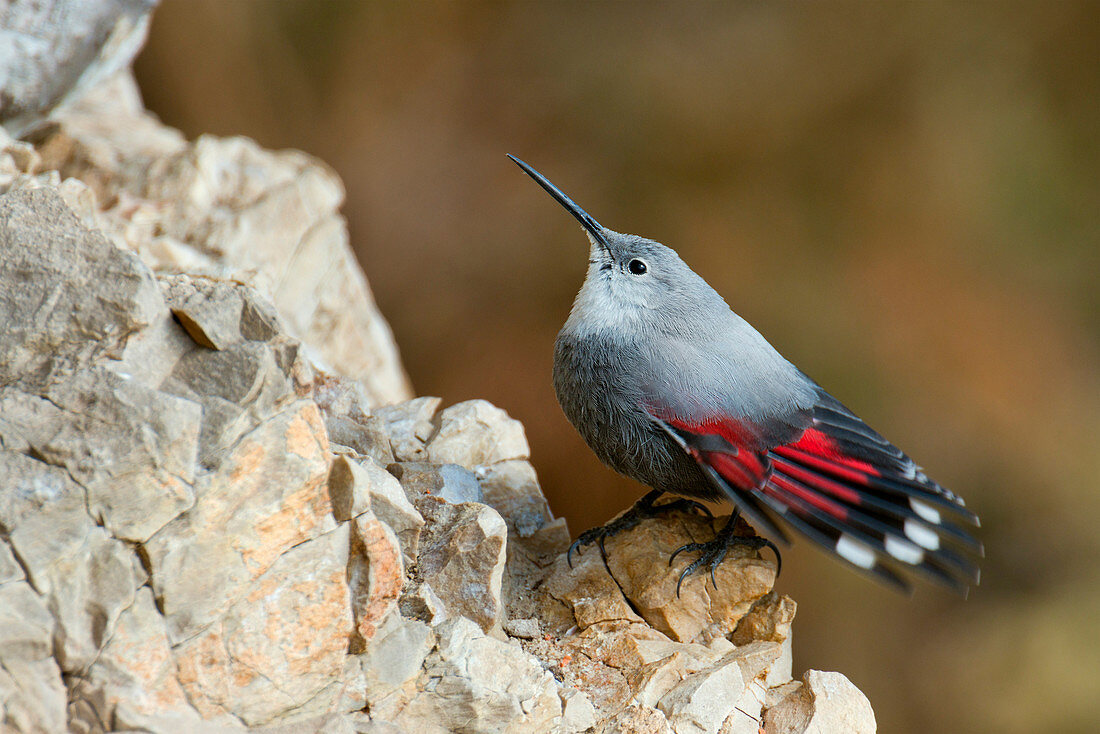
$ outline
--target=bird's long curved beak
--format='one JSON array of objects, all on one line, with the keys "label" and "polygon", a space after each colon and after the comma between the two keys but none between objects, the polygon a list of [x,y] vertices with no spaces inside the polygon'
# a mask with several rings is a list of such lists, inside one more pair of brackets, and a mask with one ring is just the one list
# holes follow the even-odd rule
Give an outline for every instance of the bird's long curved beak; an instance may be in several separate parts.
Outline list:
[{"label": "bird's long curved beak", "polygon": [[606,249],[609,245],[603,233],[605,229],[569,197],[541,174],[526,163],[512,155],[507,156],[543,188],[581,223],[586,230],[598,244]]}]

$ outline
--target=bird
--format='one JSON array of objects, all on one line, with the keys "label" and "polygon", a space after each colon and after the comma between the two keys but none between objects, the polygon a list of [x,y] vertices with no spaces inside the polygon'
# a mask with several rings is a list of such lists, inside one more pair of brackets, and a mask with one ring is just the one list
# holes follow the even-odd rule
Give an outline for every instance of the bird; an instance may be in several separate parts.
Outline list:
[{"label": "bird", "polygon": [[[685,578],[706,566],[714,583],[714,571],[734,545],[772,548],[781,564],[777,542],[790,543],[783,526],[794,529],[849,566],[903,592],[911,592],[913,578],[921,577],[965,596],[981,577],[976,558],[984,557],[984,547],[964,526],[980,527],[979,519],[958,495],[929,478],[913,460],[786,359],[673,250],[653,240],[605,228],[539,172],[515,156],[507,156],[581,223],[590,244],[587,274],[554,344],[553,387],[565,416],[604,465],[651,488],[631,508],[607,524],[582,533],[569,548],[568,557],[595,543],[607,564],[605,539],[669,509],[706,509],[701,501],[729,501],[735,510],[712,541],[688,544],[675,551],[700,553],[679,575],[677,595]],[[745,536],[733,530],[741,515],[763,536]],[[666,493],[680,499],[657,504]]]}]

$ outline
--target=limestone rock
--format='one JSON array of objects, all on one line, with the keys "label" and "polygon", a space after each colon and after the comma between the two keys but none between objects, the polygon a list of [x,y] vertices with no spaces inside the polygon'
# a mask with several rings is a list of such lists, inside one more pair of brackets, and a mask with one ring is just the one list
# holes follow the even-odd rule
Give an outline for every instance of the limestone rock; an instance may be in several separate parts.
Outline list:
[{"label": "limestone rock", "polygon": [[55,191],[44,188],[16,190],[0,196],[0,282],[4,283],[4,296],[0,301],[0,322],[5,325],[0,351],[0,386],[13,384],[32,392],[48,385],[55,373],[66,373],[101,356],[118,352],[129,335],[151,322],[164,306],[153,278],[136,257],[114,247],[100,232],[87,231]]},{"label": "limestone rock", "polygon": [[7,658],[20,659],[44,659],[51,654],[54,621],[46,606],[28,583],[20,581],[3,585],[0,589],[0,661]]},{"label": "limestone rock", "polygon": [[420,621],[435,627],[450,616],[450,614],[443,602],[428,583],[412,581],[409,585],[408,590],[399,598],[399,605],[402,615],[408,619]]},{"label": "limestone rock", "polygon": [[201,406],[149,388],[109,370],[89,368],[66,380],[55,382],[39,398],[26,393],[0,395],[7,421],[47,463],[63,467],[87,492],[88,510],[119,538],[143,542],[193,504],[201,415]]},{"label": "limestone rock", "polygon": [[514,459],[478,467],[476,473],[484,503],[496,509],[508,523],[510,531],[522,538],[528,538],[553,519],[546,501],[539,486],[534,468],[527,460]]},{"label": "limestone rock", "polygon": [[370,709],[378,719],[387,720],[395,718],[417,693],[416,680],[420,676],[424,662],[435,646],[437,638],[428,624],[394,615],[387,619],[366,652],[358,656],[357,660],[361,665],[365,681],[365,697]]},{"label": "limestone rock", "polygon": [[492,464],[513,459],[525,459],[530,456],[530,450],[521,424],[508,416],[506,412],[483,400],[471,400],[448,407],[441,413],[439,429],[431,439],[426,448],[430,460],[435,463],[446,464],[458,464],[472,470],[479,466]]},{"label": "limestone rock", "polygon": [[727,518],[717,518],[712,526],[710,519],[684,514],[677,517],[678,524],[645,521],[629,531],[614,536],[606,543],[612,572],[636,610],[651,625],[676,640],[708,642],[712,638],[728,635],[756,600],[771,590],[775,577],[775,564],[743,546],[734,547],[715,571],[717,589],[704,571],[685,578],[679,597],[675,589],[682,569],[691,559],[690,554],[682,553],[670,567],[666,559],[685,542],[685,536],[696,541],[709,540]]},{"label": "limestone rock", "polygon": [[56,622],[54,653],[63,670],[70,672],[84,669],[95,660],[103,646],[115,636],[121,615],[134,604],[136,588],[142,581],[136,572],[136,561],[131,550],[123,543],[110,537],[101,527],[91,528],[81,544],[72,554],[57,559],[48,570],[51,592],[48,599],[49,608]]},{"label": "limestone rock", "polygon": [[481,488],[474,473],[460,466],[453,464],[439,464],[428,462],[399,462],[389,466],[389,471],[399,479],[407,496],[415,501],[419,498],[427,496],[439,498],[453,504],[468,502],[478,502],[482,500]]},{"label": "limestone rock", "polygon": [[[164,733],[203,726],[203,720],[189,703],[178,681],[178,672],[167,638],[163,619],[157,611],[150,588],[146,587],[139,591],[132,605],[124,611],[113,634],[74,688],[74,699],[88,706],[76,706],[78,712],[95,714],[84,721],[91,728],[98,721],[117,721],[119,728],[144,730]],[[221,723],[228,724],[233,720],[223,716]]]},{"label": "limestone rock", "polygon": [[676,734],[708,734],[717,730],[733,710],[740,692],[747,686],[737,662],[733,660],[689,676],[680,682],[661,698],[657,706],[665,715]]},{"label": "limestone rock", "polygon": [[366,470],[357,462],[344,456],[337,456],[331,465],[328,481],[328,489],[335,519],[340,522],[347,521],[371,509],[371,497],[370,488],[372,481]]},{"label": "limestone rock", "polygon": [[642,622],[641,618],[623,595],[615,581],[606,571],[597,549],[590,548],[580,556],[575,558],[574,567],[570,569],[565,558],[559,558],[541,591],[554,599],[569,606],[577,626],[583,630],[599,623],[617,621]]},{"label": "limestone rock", "polygon": [[358,457],[367,456],[380,466],[384,467],[395,462],[386,423],[381,417],[371,413],[371,399],[363,386],[358,382],[319,372],[308,385],[309,393],[321,410],[330,439],[337,453],[341,452],[338,446],[346,447]]},{"label": "limestone rock", "polygon": [[253,727],[292,712],[298,716],[330,710],[340,696],[340,688],[331,688],[329,697],[317,701],[314,697],[342,675],[352,627],[350,600],[345,580],[349,547],[348,524],[291,548],[272,562],[265,573],[257,577],[237,603],[204,631],[174,646],[181,684],[189,700],[205,719],[231,713]]},{"label": "limestone rock", "polygon": [[426,687],[392,721],[410,731],[439,733],[459,730],[472,733],[548,732],[563,713],[556,681],[535,658],[512,646],[487,636],[470,620],[457,616],[437,628],[438,644],[425,663],[424,679],[434,681],[430,688]]},{"label": "limestone rock", "polygon": [[25,573],[15,558],[7,542],[0,540],[0,585],[13,581],[23,580],[25,577]]},{"label": "limestone rock", "polygon": [[803,685],[786,698],[768,710],[764,718],[764,727],[767,734],[822,734],[841,731],[857,734],[873,734],[877,729],[874,713],[867,699],[846,677],[839,673],[810,670],[803,675]]},{"label": "limestone rock", "polygon": [[527,639],[532,639],[540,635],[540,630],[539,624],[537,618],[527,618],[523,619],[514,619],[508,620],[502,624],[504,630],[509,636]]},{"label": "limestone rock", "polygon": [[296,355],[296,346],[292,343],[276,341],[271,343],[243,342],[218,351],[202,348],[192,349],[181,356],[171,373],[160,386],[162,390],[192,401],[202,407],[202,420],[199,441],[199,461],[205,469],[217,469],[226,452],[246,433],[254,429],[282,405],[296,397],[290,377]]},{"label": "limestone rock", "polygon": [[120,247],[134,251],[154,270],[206,276],[249,284],[274,305],[289,335],[303,340],[305,351],[316,364],[360,381],[372,406],[403,400],[411,396],[389,328],[375,306],[369,288],[348,245],[346,224],[337,211],[344,197],[341,182],[326,166],[300,152],[267,152],[245,138],[219,139],[207,136],[188,144],[177,132],[164,127],[141,108],[140,97],[128,73],[120,73],[95,89],[57,117],[57,123],[35,138],[42,168],[79,178],[88,183],[97,201],[112,203],[96,215],[102,227]]},{"label": "limestone rock", "polygon": [[31,128],[56,107],[79,96],[111,73],[129,65],[143,44],[147,33],[150,13],[157,0],[114,0],[107,2],[74,4],[50,0],[43,2],[6,4],[0,11],[0,44],[9,49],[0,60],[0,122],[17,136]]},{"label": "limestone rock", "polygon": [[335,527],[325,483],[328,475],[327,443],[319,413],[312,402],[300,401],[277,413],[239,441],[217,471],[198,489],[195,507],[157,533],[145,545],[153,571],[153,584],[168,622],[169,637],[174,643],[189,638],[203,629],[245,594],[247,585],[265,573],[280,555],[305,541],[331,531]]},{"label": "limestone rock", "polygon": [[596,712],[588,696],[582,692],[575,689],[563,689],[561,693],[562,705],[562,717],[560,727],[563,732],[569,733],[586,731],[594,727],[597,723]]},{"label": "limestone rock", "polygon": [[386,431],[389,435],[393,454],[397,461],[420,461],[427,458],[426,443],[436,430],[433,418],[442,399],[434,397],[419,397],[399,404],[385,406],[375,409],[372,414],[381,419],[386,425]]},{"label": "limestone rock", "polygon": [[790,637],[792,624],[798,605],[788,596],[779,596],[773,591],[758,599],[749,611],[742,617],[730,638],[736,644],[746,644],[753,641],[764,640],[782,642]]},{"label": "limestone rock", "polygon": [[619,620],[637,621],[639,613],[653,628],[680,642],[706,642],[729,634],[754,602],[769,591],[775,577],[774,563],[743,547],[734,547],[715,573],[718,589],[714,588],[707,573],[698,573],[685,579],[680,596],[675,593],[680,570],[688,561],[678,558],[676,565],[669,567],[667,560],[675,549],[687,542],[714,537],[710,521],[696,516],[678,513],[668,518],[648,519],[606,541],[611,577],[605,569],[597,547],[586,548],[572,570],[560,559],[545,588],[554,597],[571,605],[578,624],[583,628],[602,621]]},{"label": "limestone rock", "polygon": [[65,731],[67,692],[57,665],[51,657],[29,658],[20,656],[0,659],[0,728],[6,732],[33,734]]},{"label": "limestone rock", "polygon": [[252,289],[238,284],[209,278],[194,278],[182,275],[169,275],[161,279],[168,307],[181,325],[196,343],[208,349],[222,350],[243,340],[267,341],[282,331],[278,322],[278,313]]},{"label": "limestone rock", "polygon": [[378,627],[389,614],[395,610],[405,577],[400,546],[396,537],[389,527],[368,511],[356,516],[352,524],[351,555],[347,569],[355,627],[352,652],[360,651],[366,647],[376,634]]},{"label": "limestone rock", "polygon": [[420,534],[425,520],[408,499],[400,484],[393,476],[365,456],[360,463],[369,482],[370,505],[374,514],[395,533],[400,544],[406,566],[411,565],[418,556]]},{"label": "limestone rock", "polygon": [[8,533],[7,540],[27,577],[39,592],[47,595],[53,592],[51,568],[58,561],[77,552],[93,525],[85,510],[84,492],[62,468],[54,467],[12,450],[0,451],[0,475],[6,479],[0,494],[0,523]]},{"label": "limestone rock", "polygon": [[597,730],[601,734],[674,734],[667,720],[661,711],[653,708],[635,705],[631,705],[601,723]]},{"label": "limestone rock", "polygon": [[441,599],[449,613],[458,614],[477,623],[482,630],[488,631],[499,625],[502,611],[501,588],[504,569],[507,529],[499,514],[489,507],[475,503],[451,504],[429,496],[418,505],[426,521],[419,554],[419,575]]}]

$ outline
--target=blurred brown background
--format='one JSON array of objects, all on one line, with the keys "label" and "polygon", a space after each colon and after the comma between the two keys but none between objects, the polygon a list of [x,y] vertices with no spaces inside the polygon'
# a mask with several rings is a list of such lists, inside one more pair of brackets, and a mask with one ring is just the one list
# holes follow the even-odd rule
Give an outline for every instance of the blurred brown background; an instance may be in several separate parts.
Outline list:
[{"label": "blurred brown background", "polygon": [[165,0],[136,69],[149,107],[190,136],[243,134],[273,148],[301,148],[329,162],[345,180],[351,236],[419,394],[489,399],[525,422],[545,492],[576,533],[622,510],[643,490],[600,466],[557,409],[550,381],[552,342],[583,276],[587,244],[578,225],[504,157],[515,153],[540,169],[606,225],[669,243],[785,354],[967,499],[983,518],[987,557],[982,584],[966,603],[928,587],[906,600],[850,572],[800,542],[787,552],[779,588],[800,602],[795,665],[843,671],[872,699],[883,732],[1093,732],[1100,721],[1100,234],[1100,3],[704,4],[241,2]]}]

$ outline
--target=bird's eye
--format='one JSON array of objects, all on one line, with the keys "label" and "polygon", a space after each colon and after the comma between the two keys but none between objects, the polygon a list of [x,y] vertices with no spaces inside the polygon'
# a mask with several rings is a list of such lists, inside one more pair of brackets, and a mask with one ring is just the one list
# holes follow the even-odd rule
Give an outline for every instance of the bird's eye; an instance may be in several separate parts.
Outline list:
[{"label": "bird's eye", "polygon": [[637,259],[632,259],[628,264],[629,272],[635,275],[642,275],[646,273],[648,269],[646,264],[643,260]]}]

